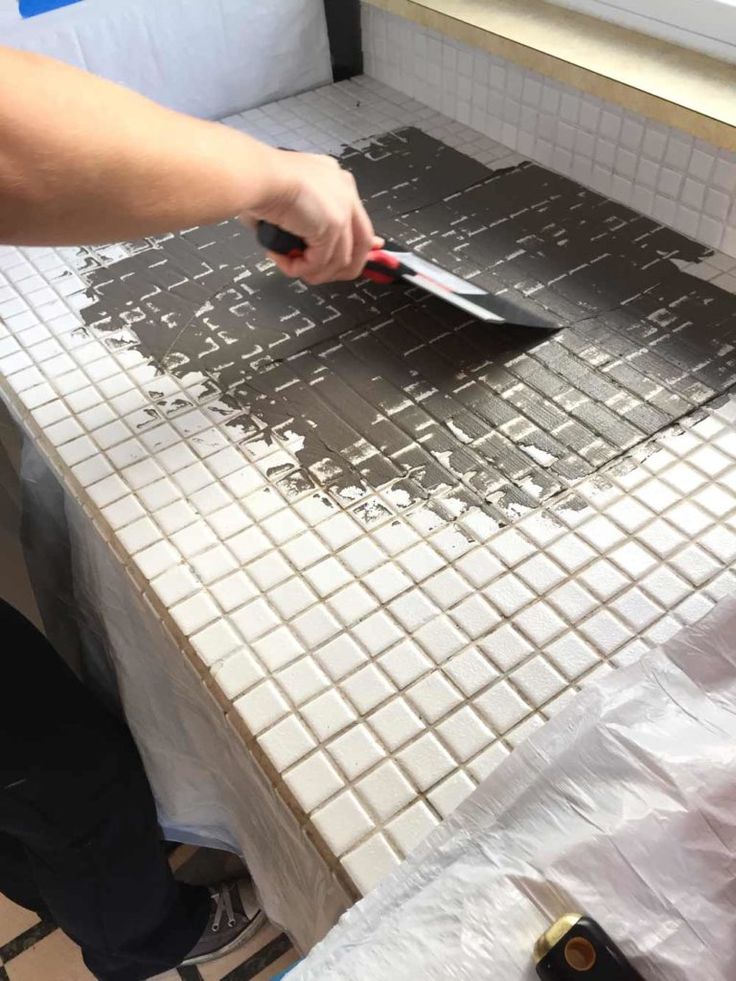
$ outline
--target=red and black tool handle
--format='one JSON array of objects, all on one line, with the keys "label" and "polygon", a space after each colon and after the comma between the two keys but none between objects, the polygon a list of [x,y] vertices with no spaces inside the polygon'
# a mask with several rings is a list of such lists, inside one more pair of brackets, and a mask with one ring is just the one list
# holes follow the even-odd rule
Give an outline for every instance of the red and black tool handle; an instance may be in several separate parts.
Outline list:
[{"label": "red and black tool handle", "polygon": [[[302,239],[270,223],[259,221],[257,228],[257,237],[260,244],[268,251],[291,258],[302,257],[307,248],[307,243]],[[403,265],[399,259],[388,249],[370,251],[363,273],[364,277],[381,284],[389,284],[401,280],[403,276],[412,273],[411,269]]]}]

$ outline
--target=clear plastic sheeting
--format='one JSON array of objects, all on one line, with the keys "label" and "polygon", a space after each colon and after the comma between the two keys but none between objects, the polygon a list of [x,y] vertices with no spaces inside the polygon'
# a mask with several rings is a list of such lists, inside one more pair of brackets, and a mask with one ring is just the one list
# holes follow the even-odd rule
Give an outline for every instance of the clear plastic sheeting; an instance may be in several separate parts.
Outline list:
[{"label": "clear plastic sheeting", "polygon": [[507,758],[465,804],[429,837],[416,853],[372,894],[352,910],[293,975],[294,981],[402,981],[407,979],[530,981],[536,976],[531,956],[535,939],[561,914],[583,910],[600,921],[648,981],[734,981],[736,972],[736,599],[727,599],[696,626],[626,670],[613,673],[601,686],[585,690],[567,709]]},{"label": "clear plastic sheeting", "polygon": [[138,744],[157,802],[160,822],[169,839],[224,848],[242,856],[249,868],[271,920],[287,930],[301,950],[307,950],[322,939],[351,901],[306,837],[295,818],[279,798],[243,741],[227,722],[222,709],[88,515],[64,489],[32,441],[25,440],[23,455],[24,542],[31,577],[48,635],[58,650],[112,708],[122,710]]},{"label": "clear plastic sheeting", "polygon": [[25,20],[20,15],[17,0],[0,0],[0,44],[47,54],[127,86],[170,107],[202,117],[219,118],[331,82],[330,54],[323,0],[123,0],[84,0]]}]

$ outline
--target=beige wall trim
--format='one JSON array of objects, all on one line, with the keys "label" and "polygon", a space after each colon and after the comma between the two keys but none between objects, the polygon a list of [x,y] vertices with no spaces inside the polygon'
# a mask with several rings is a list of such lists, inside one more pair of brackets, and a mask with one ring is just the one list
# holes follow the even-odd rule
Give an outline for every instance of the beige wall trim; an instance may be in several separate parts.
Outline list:
[{"label": "beige wall trim", "polygon": [[363,0],[369,4],[573,86],[726,149],[736,150],[736,66],[541,0]]}]

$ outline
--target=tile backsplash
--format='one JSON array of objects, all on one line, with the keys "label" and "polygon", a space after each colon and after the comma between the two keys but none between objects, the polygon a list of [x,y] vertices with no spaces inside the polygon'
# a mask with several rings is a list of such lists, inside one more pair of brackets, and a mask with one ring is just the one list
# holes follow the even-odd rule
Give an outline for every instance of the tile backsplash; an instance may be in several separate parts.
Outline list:
[{"label": "tile backsplash", "polygon": [[736,257],[736,155],[601,99],[364,3],[363,24],[366,73],[500,142],[521,155],[553,169],[707,245]]}]

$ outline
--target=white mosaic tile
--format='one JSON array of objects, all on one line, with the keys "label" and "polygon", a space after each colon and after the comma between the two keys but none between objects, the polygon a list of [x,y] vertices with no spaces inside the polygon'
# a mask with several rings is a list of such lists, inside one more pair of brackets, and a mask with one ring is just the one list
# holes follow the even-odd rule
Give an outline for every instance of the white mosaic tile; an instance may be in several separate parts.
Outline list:
[{"label": "white mosaic tile", "polygon": [[[64,312],[41,323],[21,302],[1,308],[0,360],[9,359],[3,394],[69,486],[104,523],[108,534],[176,626],[205,674],[270,762],[269,778],[282,782],[359,888],[367,891],[525,737],[603,671],[633,661],[736,590],[736,520],[736,400],[722,400],[663,432],[625,466],[616,461],[506,529],[478,507],[459,512],[454,523],[420,503],[402,509],[386,494],[339,507],[330,495],[306,492],[289,501],[270,470],[299,462],[287,442],[247,439],[222,411],[219,393],[202,394],[203,376],[180,379],[157,376],[135,352],[111,351],[79,323],[74,296],[49,285]],[[301,110],[320,105],[340,120],[340,138],[355,139],[425,120],[429,130],[482,158],[496,152],[491,141],[366,78],[288,101],[298,121]],[[72,272],[91,252],[0,249],[0,287],[6,280],[23,301],[18,266],[48,284],[46,265],[56,257]],[[720,276],[731,267],[720,256],[708,260]],[[285,140],[294,129],[285,123],[275,138]],[[256,117],[245,114],[234,121],[247,128]]]},{"label": "white mosaic tile", "polygon": [[[709,246],[736,256],[736,155],[504,59],[456,41],[363,2],[363,39],[367,74],[525,156],[658,220]],[[736,292],[733,260],[720,268],[716,262],[697,274]],[[486,148],[478,146],[480,160]]]}]

